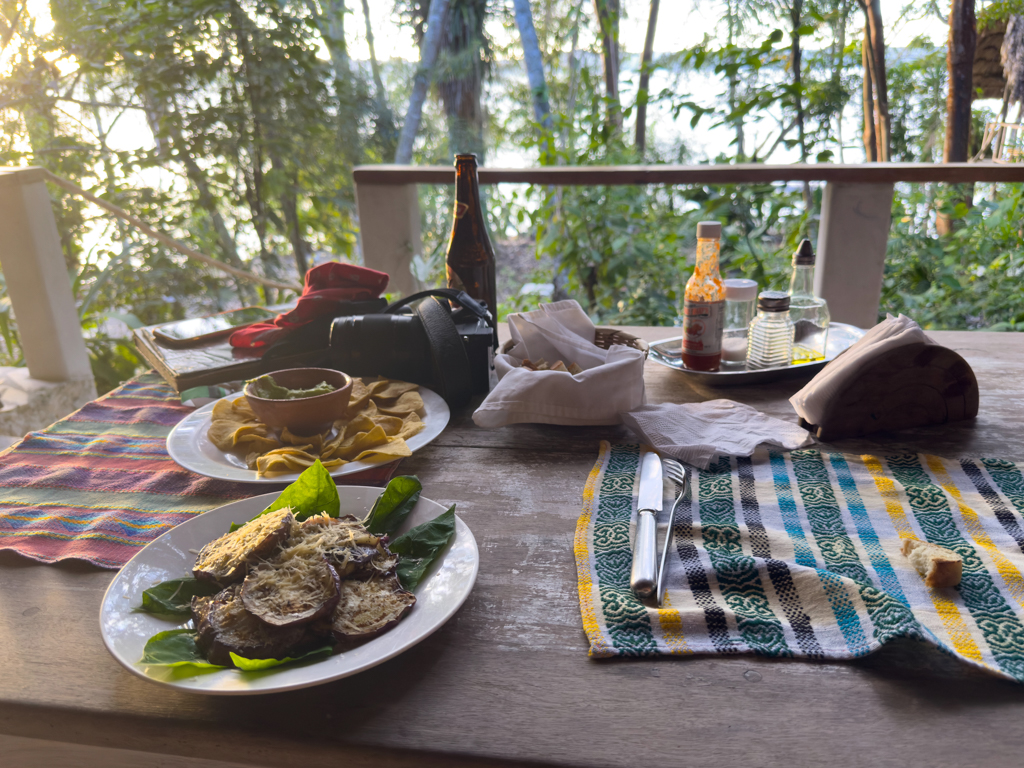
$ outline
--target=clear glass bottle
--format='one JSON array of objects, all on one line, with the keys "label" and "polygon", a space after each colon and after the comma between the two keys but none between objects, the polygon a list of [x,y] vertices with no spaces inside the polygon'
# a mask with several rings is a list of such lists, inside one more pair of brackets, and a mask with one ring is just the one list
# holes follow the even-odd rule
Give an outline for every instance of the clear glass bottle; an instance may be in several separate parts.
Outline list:
[{"label": "clear glass bottle", "polygon": [[778,291],[765,291],[759,294],[757,316],[750,322],[746,366],[748,370],[787,366],[791,362],[794,327],[789,315],[790,299],[788,294]]},{"label": "clear glass bottle", "polygon": [[755,314],[758,289],[757,281],[746,279],[726,279],[724,283],[725,287],[725,299],[722,349],[722,368],[728,370],[743,369],[746,358],[748,341],[748,327]]},{"label": "clear glass bottle", "polygon": [[721,224],[717,222],[700,222],[697,226],[696,269],[685,286],[683,316],[682,362],[688,368],[701,371],[718,371],[720,366],[725,291],[719,272],[719,261]]},{"label": "clear glass bottle", "polygon": [[827,338],[830,316],[826,301],[814,295],[814,284],[816,255],[809,240],[803,239],[793,257],[793,270],[790,283],[790,317],[794,325],[794,338],[792,356],[792,364],[811,362],[825,359]]}]

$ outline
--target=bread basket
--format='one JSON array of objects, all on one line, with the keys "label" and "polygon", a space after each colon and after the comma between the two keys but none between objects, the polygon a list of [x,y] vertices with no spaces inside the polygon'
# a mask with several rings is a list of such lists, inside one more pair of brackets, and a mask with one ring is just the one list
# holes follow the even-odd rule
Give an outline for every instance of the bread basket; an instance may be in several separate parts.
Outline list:
[{"label": "bread basket", "polygon": [[[614,345],[624,345],[641,351],[646,359],[650,347],[647,342],[640,338],[618,329],[603,327],[596,327],[594,343],[597,347],[607,350]],[[502,354],[508,354],[514,343],[510,340],[503,345],[501,350]]]}]

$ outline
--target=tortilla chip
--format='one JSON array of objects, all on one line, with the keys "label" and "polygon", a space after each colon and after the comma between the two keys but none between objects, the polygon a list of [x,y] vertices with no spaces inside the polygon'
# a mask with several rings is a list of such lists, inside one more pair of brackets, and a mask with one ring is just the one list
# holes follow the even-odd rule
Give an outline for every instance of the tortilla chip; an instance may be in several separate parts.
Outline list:
[{"label": "tortilla chip", "polygon": [[388,439],[382,427],[375,425],[370,431],[356,434],[342,442],[334,452],[330,458],[339,458],[351,461],[354,456],[368,449],[387,443]]},{"label": "tortilla chip", "polygon": [[371,393],[369,388],[360,378],[353,378],[353,384],[349,399],[348,410],[348,414],[354,414],[359,412],[365,405],[369,401]]},{"label": "tortilla chip", "polygon": [[419,433],[425,428],[426,424],[420,420],[416,413],[408,415],[403,421],[402,427],[397,434],[397,437],[406,440]]},{"label": "tortilla chip", "polygon": [[234,434],[240,426],[238,424],[230,421],[220,420],[212,423],[207,434],[209,439],[219,450],[227,452],[233,450],[234,446]]},{"label": "tortilla chip", "polygon": [[244,396],[235,399],[231,403],[231,407],[235,414],[248,421],[259,421],[248,402],[248,401]]},{"label": "tortilla chip", "polygon": [[372,398],[377,401],[398,398],[406,392],[418,390],[418,385],[412,383],[394,380],[381,379],[380,381],[374,383],[372,391]]},{"label": "tortilla chip", "polygon": [[220,400],[215,403],[211,413],[211,421],[226,420],[235,420],[235,414],[232,406],[232,402],[225,400]]},{"label": "tortilla chip", "polygon": [[261,454],[263,454],[281,447],[281,442],[271,437],[265,437],[254,434],[243,435],[243,436],[236,441],[235,448],[256,451]]},{"label": "tortilla chip", "polygon": [[382,427],[387,437],[392,437],[397,436],[404,423],[401,418],[394,416],[377,415],[373,420],[376,425]]},{"label": "tortilla chip", "polygon": [[378,411],[383,414],[400,416],[404,416],[409,413],[417,412],[424,407],[423,401],[418,392],[410,391],[401,395],[393,404],[387,405],[380,403],[377,404]]},{"label": "tortilla chip", "polygon": [[299,436],[292,433],[286,428],[281,429],[280,441],[287,445],[297,445],[308,444],[312,445],[314,453],[319,453],[323,447],[324,441],[324,435],[319,434],[307,436]]},{"label": "tortilla chip", "polygon": [[412,456],[412,452],[403,439],[397,438],[391,440],[385,445],[376,447],[372,449],[364,451],[356,456],[354,461],[362,461],[391,460],[398,458]]}]

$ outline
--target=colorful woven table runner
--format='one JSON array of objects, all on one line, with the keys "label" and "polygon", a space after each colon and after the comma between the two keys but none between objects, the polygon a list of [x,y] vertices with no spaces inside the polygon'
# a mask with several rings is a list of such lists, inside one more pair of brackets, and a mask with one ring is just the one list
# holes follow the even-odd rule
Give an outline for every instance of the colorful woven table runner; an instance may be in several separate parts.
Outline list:
[{"label": "colorful woven table runner", "polygon": [[[280,487],[212,480],[184,469],[168,457],[165,440],[173,427],[195,409],[182,405],[178,394],[153,372],[131,380],[42,431],[30,433],[25,439],[0,455],[0,549],[10,549],[35,560],[48,563],[77,558],[105,568],[119,568],[148,543],[180,522],[231,501],[263,494]],[[344,477],[339,483],[382,486],[399,466],[397,462]]]},{"label": "colorful woven table runner", "polygon": [[[706,471],[689,470],[690,488],[676,512],[669,555],[666,598],[661,609],[646,607],[632,595],[629,585],[641,446],[604,444],[586,486],[575,542],[581,610],[592,656],[716,653],[845,660],[870,653],[892,638],[909,637],[927,641],[968,663],[1024,683],[1024,479],[1019,465],[999,459],[951,460],[928,455],[860,456],[806,450],[784,453],[762,450],[748,458],[721,458]],[[956,550],[964,559],[962,583],[956,588],[930,589],[900,553],[901,540],[910,536]]]}]

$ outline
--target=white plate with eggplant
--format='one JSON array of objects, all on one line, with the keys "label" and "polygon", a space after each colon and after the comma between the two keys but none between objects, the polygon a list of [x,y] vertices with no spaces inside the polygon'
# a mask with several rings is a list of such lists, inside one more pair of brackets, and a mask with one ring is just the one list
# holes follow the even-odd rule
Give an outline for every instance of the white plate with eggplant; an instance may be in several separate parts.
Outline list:
[{"label": "white plate with eggplant", "polygon": [[249,695],[299,689],[346,677],[380,664],[425,639],[451,618],[469,595],[478,573],[479,555],[474,536],[454,510],[420,496],[421,485],[415,477],[395,477],[386,488],[335,485],[319,462],[280,494],[267,494],[224,505],[187,521],[151,542],[120,570],[104,596],[99,617],[104,645],[129,672],[148,680],[192,692],[216,695]]}]

